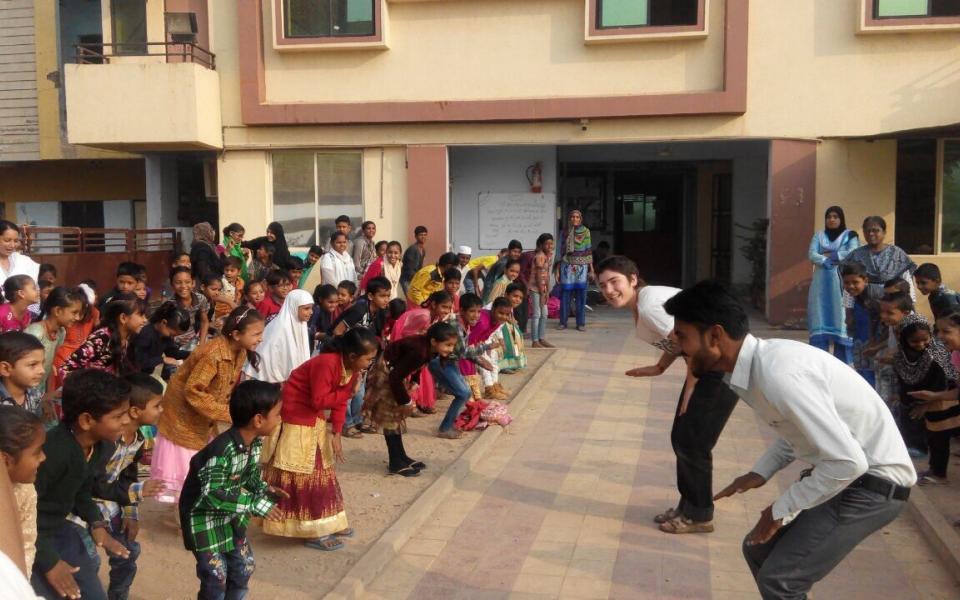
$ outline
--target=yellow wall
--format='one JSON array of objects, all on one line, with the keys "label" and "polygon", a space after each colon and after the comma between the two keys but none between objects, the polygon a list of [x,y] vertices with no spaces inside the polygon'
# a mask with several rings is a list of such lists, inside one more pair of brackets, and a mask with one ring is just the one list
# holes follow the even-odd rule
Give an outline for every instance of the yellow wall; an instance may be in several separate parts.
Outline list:
[{"label": "yellow wall", "polygon": [[377,225],[377,240],[397,240],[406,245],[406,238],[409,234],[407,224],[407,193],[405,157],[405,148],[389,147],[391,148],[366,148],[363,153],[363,191],[364,219],[374,221]]},{"label": "yellow wall", "polygon": [[951,33],[918,33],[906,35],[855,35],[859,2],[828,0],[808,0],[801,2],[750,2],[750,16],[748,110],[745,129],[748,135],[787,137],[812,137],[867,134],[959,122],[960,112],[955,99],[960,90],[960,72],[956,67],[960,52],[960,38]]},{"label": "yellow wall", "polygon": [[222,146],[219,103],[219,79],[216,72],[194,63],[133,63],[129,64],[71,65],[64,66],[67,97],[69,142],[107,147],[134,147],[138,149],[185,149],[218,148]]},{"label": "yellow wall", "polygon": [[[724,0],[710,2],[710,36],[705,40],[675,40],[595,46],[583,43],[583,0],[485,0],[481,2],[389,2],[390,48],[386,50],[327,50],[282,53],[272,49],[269,13],[264,33],[268,101],[275,102],[315,102],[580,96],[712,90],[721,86]],[[857,2],[810,0],[803,2],[749,2],[748,109],[745,116],[617,119],[591,122],[587,133],[577,123],[457,124],[307,128],[313,144],[380,145],[386,143],[533,143],[738,137],[784,137],[807,138],[869,134],[960,122],[960,107],[954,100],[960,92],[960,71],[956,70],[960,38],[945,32],[857,36]],[[224,125],[241,126],[238,91],[236,8],[232,2],[211,3],[218,67],[223,84]],[[299,135],[284,127],[250,135],[270,138],[270,143],[294,143]]]},{"label": "yellow wall", "polygon": [[218,192],[219,222],[224,226],[232,222],[237,222],[244,225],[251,239],[262,233],[270,221],[271,208],[267,199],[271,198],[271,185],[268,166],[270,158],[269,153],[261,151],[231,151],[220,155],[217,166],[218,180]]},{"label": "yellow wall", "polygon": [[[395,3],[389,5],[390,50],[326,50],[282,53],[271,49],[271,1],[264,2],[267,81],[269,102],[344,102],[377,99],[410,100],[514,98],[537,96],[579,96],[596,89],[610,95],[718,89],[722,83],[723,35],[715,35],[705,40],[628,44],[600,48],[583,44],[584,0],[487,0],[470,2]],[[711,18],[714,31],[722,31],[722,12],[714,10]],[[304,70],[314,73],[316,77],[303,77]]]},{"label": "yellow wall", "polygon": [[121,159],[132,157],[129,154],[67,144],[62,135],[61,123],[60,98],[63,88],[46,76],[51,73],[57,72],[59,68],[59,58],[57,42],[58,28],[55,3],[43,0],[35,0],[34,5],[35,46],[36,58],[36,80],[38,95],[38,115],[40,134],[40,157],[45,160],[72,158],[80,159],[111,158]]},{"label": "yellow wall", "polygon": [[833,140],[827,140],[819,143],[817,151],[816,222],[819,228],[823,228],[823,216],[828,206],[837,205],[844,209],[847,226],[858,231],[864,218],[873,215],[879,215],[885,219],[891,234],[888,241],[894,242],[895,222],[896,143],[892,140],[872,142]]}]

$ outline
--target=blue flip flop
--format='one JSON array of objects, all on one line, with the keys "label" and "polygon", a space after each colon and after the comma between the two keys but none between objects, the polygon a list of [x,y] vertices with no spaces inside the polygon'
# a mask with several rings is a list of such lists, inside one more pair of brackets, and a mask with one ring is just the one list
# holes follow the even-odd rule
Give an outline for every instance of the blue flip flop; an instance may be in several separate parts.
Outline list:
[{"label": "blue flip flop", "polygon": [[355,534],[355,530],[352,528],[348,528],[346,529],[335,533],[330,537],[343,538],[352,538]]},{"label": "blue flip flop", "polygon": [[[330,535],[315,540],[311,540],[304,543],[307,547],[323,551],[333,551],[341,549],[343,547],[343,543],[336,538],[336,536]],[[336,543],[332,545],[328,543],[325,546],[325,542],[333,541]]]}]

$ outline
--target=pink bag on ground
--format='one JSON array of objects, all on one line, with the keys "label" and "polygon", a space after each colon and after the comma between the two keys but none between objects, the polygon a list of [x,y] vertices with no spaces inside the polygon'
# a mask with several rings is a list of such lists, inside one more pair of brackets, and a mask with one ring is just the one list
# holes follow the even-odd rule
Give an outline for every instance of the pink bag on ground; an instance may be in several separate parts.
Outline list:
[{"label": "pink bag on ground", "polygon": [[504,428],[513,421],[508,411],[507,406],[497,401],[491,401],[486,408],[483,409],[480,416],[483,421],[499,424]]},{"label": "pink bag on ground", "polygon": [[551,296],[547,302],[547,315],[549,319],[558,319],[560,310],[560,299],[556,297]]}]

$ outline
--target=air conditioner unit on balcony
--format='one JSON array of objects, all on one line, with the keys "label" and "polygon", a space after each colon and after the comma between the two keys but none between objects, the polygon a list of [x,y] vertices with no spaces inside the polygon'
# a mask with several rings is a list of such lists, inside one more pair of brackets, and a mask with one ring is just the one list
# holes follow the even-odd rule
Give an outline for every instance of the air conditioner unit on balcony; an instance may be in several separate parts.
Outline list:
[{"label": "air conditioner unit on balcony", "polygon": [[172,42],[179,43],[195,43],[197,40],[198,27],[196,13],[189,12],[185,13],[175,13],[169,12],[165,14],[166,30]]}]

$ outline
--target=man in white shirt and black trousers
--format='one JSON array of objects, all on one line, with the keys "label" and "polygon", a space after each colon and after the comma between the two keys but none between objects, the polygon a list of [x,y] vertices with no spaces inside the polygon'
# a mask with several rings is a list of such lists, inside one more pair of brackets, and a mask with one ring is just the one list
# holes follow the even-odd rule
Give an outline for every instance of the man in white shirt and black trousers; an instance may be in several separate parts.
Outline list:
[{"label": "man in white shirt and black trousers", "polygon": [[728,385],[781,435],[748,473],[741,476],[715,496],[716,500],[762,486],[777,472],[798,458],[813,466],[772,504],[762,511],[760,519],[744,540],[743,552],[764,600],[806,599],[808,591],[865,538],[893,521],[904,507],[917,475],[901,436],[888,408],[870,385],[852,369],[828,353],[807,344],[785,340],[760,340],[749,334],[748,318],[742,305],[721,283],[701,282],[666,301],[665,310],[676,319],[674,334],[695,375],[712,371],[725,371]]}]

